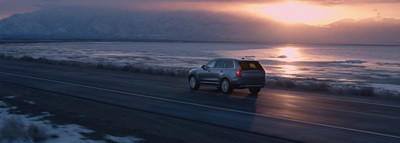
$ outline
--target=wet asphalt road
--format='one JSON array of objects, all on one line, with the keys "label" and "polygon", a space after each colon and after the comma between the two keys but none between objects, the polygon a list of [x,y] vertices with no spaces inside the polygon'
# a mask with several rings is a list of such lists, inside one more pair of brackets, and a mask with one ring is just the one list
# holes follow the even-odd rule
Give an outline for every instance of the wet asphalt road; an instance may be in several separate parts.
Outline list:
[{"label": "wet asphalt road", "polygon": [[247,89],[236,89],[230,96],[221,93],[211,86],[202,86],[196,91],[189,90],[186,78],[115,71],[78,68],[27,62],[6,61],[0,60],[0,82],[16,84],[65,94],[84,99],[151,112],[167,116],[175,117],[248,132],[303,142],[400,142],[400,100],[381,100],[371,97],[349,97],[318,94],[314,93],[265,88],[257,95],[251,95]]}]

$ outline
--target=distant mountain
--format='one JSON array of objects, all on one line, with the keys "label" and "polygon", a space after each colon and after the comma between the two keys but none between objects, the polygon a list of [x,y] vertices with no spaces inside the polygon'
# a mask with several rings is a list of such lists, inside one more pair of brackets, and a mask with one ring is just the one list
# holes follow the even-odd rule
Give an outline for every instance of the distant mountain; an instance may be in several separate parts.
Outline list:
[{"label": "distant mountain", "polygon": [[253,17],[229,13],[220,13],[200,11],[201,12],[189,11],[171,11],[167,12],[163,11],[127,11],[105,10],[77,8],[59,8],[55,9],[43,9],[35,12],[23,14],[17,14],[5,19],[0,20],[0,39],[41,39],[86,40],[90,39],[101,40],[168,40],[191,41],[217,41],[240,42],[268,42],[291,43],[343,44],[400,44],[400,20],[396,19],[375,18],[360,20],[345,19],[322,27],[311,26],[299,23],[287,24],[263,18]]},{"label": "distant mountain", "polygon": [[45,9],[31,13],[14,15],[0,21],[0,38],[15,38],[52,39],[120,39],[124,40],[135,39],[185,40],[214,41],[254,41],[265,40],[259,37],[257,34],[265,34],[259,32],[260,26],[260,20],[253,19],[253,20],[230,14],[221,13],[199,12],[143,12],[137,11],[133,12],[123,11],[101,11],[94,9]]},{"label": "distant mountain", "polygon": [[400,19],[382,18],[370,18],[368,19],[359,20],[347,19],[343,20],[327,25],[327,27],[321,28],[322,32],[318,33],[322,37],[331,37],[333,41],[336,41],[342,43],[348,43],[371,44],[384,44],[391,45],[400,44]]}]

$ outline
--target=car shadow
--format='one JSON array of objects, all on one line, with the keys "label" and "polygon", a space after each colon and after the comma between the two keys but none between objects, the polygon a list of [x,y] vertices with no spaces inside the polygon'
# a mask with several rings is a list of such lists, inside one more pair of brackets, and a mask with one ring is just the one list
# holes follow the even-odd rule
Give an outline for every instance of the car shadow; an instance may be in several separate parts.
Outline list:
[{"label": "car shadow", "polygon": [[249,90],[235,90],[230,94],[224,94],[221,90],[217,89],[205,88],[207,89],[201,89],[193,92],[200,92],[204,94],[208,95],[208,99],[209,105],[214,106],[225,109],[227,109],[227,112],[230,112],[230,115],[233,114],[237,117],[236,118],[228,117],[221,115],[221,120],[224,120],[224,124],[228,124],[232,127],[245,130],[250,130],[253,124],[257,111],[257,105],[256,103],[258,99],[259,95],[257,94],[249,94]]}]

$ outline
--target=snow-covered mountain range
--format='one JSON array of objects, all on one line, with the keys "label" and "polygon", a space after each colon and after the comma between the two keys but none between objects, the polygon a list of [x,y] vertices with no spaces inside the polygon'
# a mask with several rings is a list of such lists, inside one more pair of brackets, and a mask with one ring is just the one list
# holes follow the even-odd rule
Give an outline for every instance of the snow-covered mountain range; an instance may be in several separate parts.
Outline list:
[{"label": "snow-covered mountain range", "polygon": [[345,19],[337,22],[322,26],[314,26],[298,23],[289,24],[263,18],[230,13],[221,13],[201,11],[128,11],[85,9],[54,8],[52,9],[44,9],[29,13],[21,14],[17,14],[4,19],[0,20],[0,39],[24,39],[43,40],[41,39],[86,40],[90,39],[99,40],[167,40],[190,41],[202,41],[253,42],[294,43],[333,44],[376,44],[391,45],[400,44],[400,20],[377,17],[368,19],[359,20]]}]

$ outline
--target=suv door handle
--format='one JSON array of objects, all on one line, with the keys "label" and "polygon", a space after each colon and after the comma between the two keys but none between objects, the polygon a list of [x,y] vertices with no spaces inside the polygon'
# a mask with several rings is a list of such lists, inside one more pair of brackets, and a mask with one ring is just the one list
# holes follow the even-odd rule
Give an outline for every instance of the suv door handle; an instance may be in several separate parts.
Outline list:
[{"label": "suv door handle", "polygon": [[224,72],[222,70],[219,72]]}]

